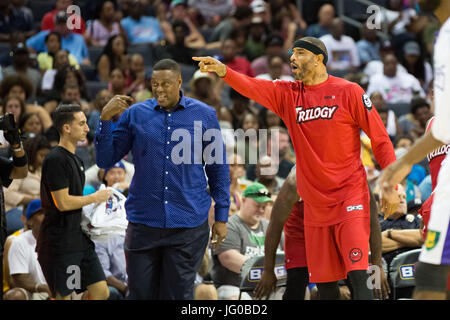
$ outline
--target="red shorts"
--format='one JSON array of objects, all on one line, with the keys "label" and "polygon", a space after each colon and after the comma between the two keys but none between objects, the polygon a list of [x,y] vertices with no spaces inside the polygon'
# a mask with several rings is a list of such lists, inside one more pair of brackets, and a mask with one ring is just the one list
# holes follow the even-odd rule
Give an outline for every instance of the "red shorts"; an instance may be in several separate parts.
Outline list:
[{"label": "red shorts", "polygon": [[291,213],[288,219],[285,224],[284,228],[285,240],[284,246],[285,256],[285,261],[286,269],[296,268],[303,267],[307,267],[306,258],[305,238],[304,233],[304,223],[303,219],[304,215],[304,205],[303,200],[295,204]]},{"label": "red shorts", "polygon": [[[365,193],[342,203],[331,207],[314,207],[305,203],[304,208],[306,215],[308,210],[315,210],[315,214],[319,214],[337,216],[344,216],[345,220],[337,224],[325,226],[314,226],[304,225],[307,262],[311,283],[333,282],[346,278],[348,272],[356,270],[368,270],[369,264],[370,210],[369,199],[369,195]],[[358,213],[353,217],[351,216],[354,211]]]}]

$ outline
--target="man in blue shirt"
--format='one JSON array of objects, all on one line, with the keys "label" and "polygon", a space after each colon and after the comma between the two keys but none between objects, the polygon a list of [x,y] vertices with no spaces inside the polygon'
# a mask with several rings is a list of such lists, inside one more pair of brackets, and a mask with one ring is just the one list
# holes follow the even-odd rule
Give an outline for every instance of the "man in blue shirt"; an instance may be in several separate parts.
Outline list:
[{"label": "man in blue shirt", "polygon": [[[164,59],[154,65],[151,82],[154,98],[128,107],[129,97],[117,95],[103,108],[95,139],[97,165],[102,168],[111,167],[131,150],[135,167],[135,173],[129,189],[129,195],[125,206],[129,223],[125,243],[130,299],[193,299],[194,280],[207,246],[209,237],[208,216],[212,197],[215,202],[215,222],[212,228],[212,243],[218,245],[225,237],[230,201],[230,180],[229,167],[226,163],[226,154],[215,109],[197,100],[184,96],[180,90],[182,81],[180,66],[172,59]],[[111,131],[112,117],[121,114],[115,129]]]},{"label": "man in blue shirt", "polygon": [[157,18],[152,17],[148,16],[142,16],[143,11],[142,4],[138,1],[136,1],[132,4],[130,4],[130,16],[127,17],[121,20],[121,24],[125,31],[131,44],[150,43],[157,43],[161,40],[164,40],[164,35]]},{"label": "man in blue shirt", "polygon": [[[70,31],[67,27],[67,14],[63,11],[59,11],[55,16],[55,25],[53,31],[59,33],[61,36],[61,48],[64,50],[68,50],[77,60],[79,64],[90,65],[89,54],[85,41],[82,35],[70,32]],[[48,49],[46,45],[45,40],[46,36],[52,31],[50,30],[46,30],[38,33],[34,36],[28,39],[26,42],[27,47],[32,49],[38,53],[43,52],[48,52]]]}]

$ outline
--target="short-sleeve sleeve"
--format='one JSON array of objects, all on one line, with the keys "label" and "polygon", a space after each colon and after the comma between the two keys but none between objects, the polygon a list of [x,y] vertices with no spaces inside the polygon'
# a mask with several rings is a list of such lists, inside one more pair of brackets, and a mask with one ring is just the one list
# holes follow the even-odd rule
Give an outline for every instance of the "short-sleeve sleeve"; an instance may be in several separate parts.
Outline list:
[{"label": "short-sleeve sleeve", "polygon": [[11,172],[13,169],[12,161],[2,157],[0,157],[0,178],[1,182],[4,187],[8,187],[11,183],[13,181],[9,178],[11,173]]},{"label": "short-sleeve sleeve", "polygon": [[227,225],[227,235],[225,239],[218,248],[216,248],[213,252],[214,255],[217,255],[223,252],[234,249],[240,252],[241,250],[241,239],[236,224],[232,222],[228,222]]},{"label": "short-sleeve sleeve", "polygon": [[46,164],[47,170],[45,170],[46,174],[45,178],[47,181],[50,191],[55,191],[67,188],[69,187],[69,178],[67,174],[69,171],[64,165],[60,158],[56,157],[52,157],[47,159]]}]

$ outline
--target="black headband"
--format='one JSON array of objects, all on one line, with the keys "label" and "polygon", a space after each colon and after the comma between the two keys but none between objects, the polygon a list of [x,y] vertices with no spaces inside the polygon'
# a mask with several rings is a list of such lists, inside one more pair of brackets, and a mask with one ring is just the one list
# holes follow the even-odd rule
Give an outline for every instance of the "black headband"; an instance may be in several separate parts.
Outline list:
[{"label": "black headband", "polygon": [[[324,65],[326,65],[328,57],[327,55],[322,49],[315,45],[307,41],[303,40],[296,40],[293,45],[293,48],[303,48],[317,55],[318,54],[322,54],[323,56],[323,61]],[[292,53],[292,48],[290,51],[291,55]]]}]

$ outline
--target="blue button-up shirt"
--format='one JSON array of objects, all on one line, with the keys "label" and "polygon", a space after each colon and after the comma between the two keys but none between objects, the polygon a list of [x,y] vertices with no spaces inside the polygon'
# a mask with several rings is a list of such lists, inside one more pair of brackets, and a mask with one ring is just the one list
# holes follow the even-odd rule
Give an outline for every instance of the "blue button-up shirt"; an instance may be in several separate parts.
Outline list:
[{"label": "blue button-up shirt", "polygon": [[[102,168],[110,168],[131,150],[135,167],[135,173],[131,182],[126,207],[128,221],[158,228],[196,227],[207,220],[212,197],[215,202],[215,221],[227,221],[230,203],[230,180],[229,167],[226,161],[226,154],[215,109],[197,100],[186,97],[181,92],[181,98],[177,106],[168,111],[159,106],[154,98],[131,106],[121,116],[115,129],[111,129],[112,121],[100,121],[95,138],[95,145],[97,165]],[[206,191],[208,183],[210,192]]]}]

